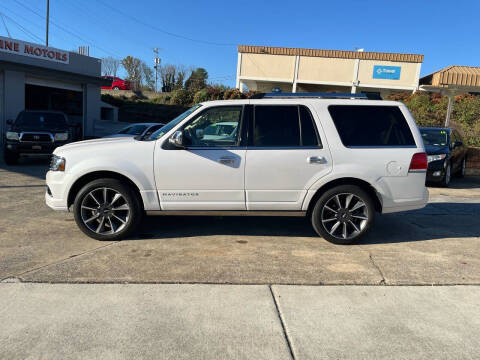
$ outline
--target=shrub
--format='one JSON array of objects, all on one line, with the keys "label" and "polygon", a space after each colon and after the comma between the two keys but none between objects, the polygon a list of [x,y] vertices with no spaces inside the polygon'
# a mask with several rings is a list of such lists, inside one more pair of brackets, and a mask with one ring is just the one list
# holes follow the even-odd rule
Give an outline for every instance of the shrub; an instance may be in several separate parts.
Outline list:
[{"label": "shrub", "polygon": [[193,103],[196,104],[210,100],[208,92],[206,88],[205,88],[196,92],[193,98]]},{"label": "shrub", "polygon": [[191,104],[193,100],[193,96],[191,92],[185,89],[179,89],[172,91],[170,101],[170,103],[176,105],[187,106],[191,105]]},{"label": "shrub", "polygon": [[[405,92],[388,95],[386,99],[404,102],[409,109],[419,126],[444,126],[448,104],[448,97],[435,93],[434,94],[422,92],[417,92],[413,94]],[[455,101],[451,117],[451,126],[459,130],[463,135],[466,144],[472,146],[480,146],[480,96],[468,94],[455,96]]]},{"label": "shrub", "polygon": [[242,99],[246,98],[246,95],[242,93],[241,93],[239,89],[233,88],[234,89],[229,89],[225,91],[224,96],[224,100],[237,99]]}]

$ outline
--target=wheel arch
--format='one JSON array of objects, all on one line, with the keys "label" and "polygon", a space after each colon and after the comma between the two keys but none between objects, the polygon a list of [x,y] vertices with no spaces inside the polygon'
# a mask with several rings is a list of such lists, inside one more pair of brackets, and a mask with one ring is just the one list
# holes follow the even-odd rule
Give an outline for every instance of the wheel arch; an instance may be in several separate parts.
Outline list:
[{"label": "wheel arch", "polygon": [[382,203],[378,193],[372,185],[366,181],[361,179],[350,177],[344,177],[342,178],[338,178],[330,181],[321,186],[315,193],[309,202],[307,210],[307,216],[310,216],[311,212],[312,212],[316,202],[321,195],[330,189],[337,186],[344,185],[354,185],[358,186],[367,192],[371,197],[374,204],[375,211],[382,213]]},{"label": "wheel arch", "polygon": [[117,172],[111,171],[94,171],[83,175],[77,179],[75,181],[71,187],[70,187],[67,199],[67,206],[69,209],[71,205],[73,205],[76,196],[81,189],[87,184],[92,181],[103,178],[109,178],[118,180],[128,185],[136,194],[139,197],[142,207],[144,207],[144,203],[141,194],[140,190],[136,183],[126,176]]}]

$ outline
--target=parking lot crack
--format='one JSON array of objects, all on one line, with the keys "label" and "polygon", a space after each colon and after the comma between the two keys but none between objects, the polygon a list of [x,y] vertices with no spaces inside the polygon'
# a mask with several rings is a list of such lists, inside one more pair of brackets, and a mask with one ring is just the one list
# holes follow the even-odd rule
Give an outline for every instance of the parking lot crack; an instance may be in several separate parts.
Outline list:
[{"label": "parking lot crack", "polygon": [[284,337],[290,353],[291,358],[295,360],[295,356],[290,339],[287,332],[284,320],[277,301],[276,296],[272,287],[272,285],[268,285],[269,289],[272,296],[272,297],[276,311],[278,317],[281,325]]},{"label": "parking lot crack", "polygon": [[36,271],[60,264],[72,259],[88,254],[93,253],[98,250],[111,246],[120,242],[122,241],[115,241],[117,242],[113,242],[82,252],[77,254],[73,254],[54,262],[42,265],[15,275],[15,277],[21,280],[23,279],[20,277]]},{"label": "parking lot crack", "polygon": [[379,285],[385,285],[386,283],[386,281],[383,273],[381,269],[376,263],[371,253],[369,251],[369,258],[372,264],[377,270],[378,271],[380,276],[381,276],[381,281],[380,279]]}]

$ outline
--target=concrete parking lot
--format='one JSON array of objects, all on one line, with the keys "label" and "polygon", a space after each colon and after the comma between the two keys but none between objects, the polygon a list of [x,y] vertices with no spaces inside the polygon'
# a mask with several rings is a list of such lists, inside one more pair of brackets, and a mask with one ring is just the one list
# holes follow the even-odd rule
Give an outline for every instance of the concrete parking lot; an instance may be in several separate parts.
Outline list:
[{"label": "concrete parking lot", "polygon": [[12,168],[0,163],[0,280],[12,281],[68,283],[201,283],[224,284],[295,284],[299,285],[342,284],[377,285],[480,284],[480,178],[468,178],[454,181],[450,189],[430,188],[431,201],[425,209],[407,213],[377,216],[373,231],[357,246],[339,246],[333,245],[316,236],[307,220],[299,218],[171,217],[150,217],[145,220],[138,237],[119,242],[99,242],[87,237],[77,229],[72,214],[52,212],[44,203],[44,177],[48,161],[35,159],[27,159]]}]

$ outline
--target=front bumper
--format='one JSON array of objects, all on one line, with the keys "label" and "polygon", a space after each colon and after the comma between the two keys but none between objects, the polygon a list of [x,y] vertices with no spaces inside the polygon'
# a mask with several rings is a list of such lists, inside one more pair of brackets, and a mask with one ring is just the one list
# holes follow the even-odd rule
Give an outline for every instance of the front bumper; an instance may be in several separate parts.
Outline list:
[{"label": "front bumper", "polygon": [[5,143],[5,149],[12,153],[23,154],[36,154],[47,155],[52,154],[55,149],[59,147],[68,143],[67,141],[59,142],[61,141],[55,142],[41,142],[37,143],[33,142],[28,142],[8,141],[8,139]]},{"label": "front bumper", "polygon": [[46,181],[47,189],[45,195],[45,200],[47,205],[54,210],[61,211],[69,211],[68,206],[68,191],[69,185],[71,178],[69,174],[64,172],[58,171],[48,171],[46,177]]},{"label": "front bumper", "polygon": [[426,179],[427,182],[440,182],[444,178],[446,170],[446,166],[447,162],[443,160],[439,160],[441,161],[434,161],[428,164]]}]

